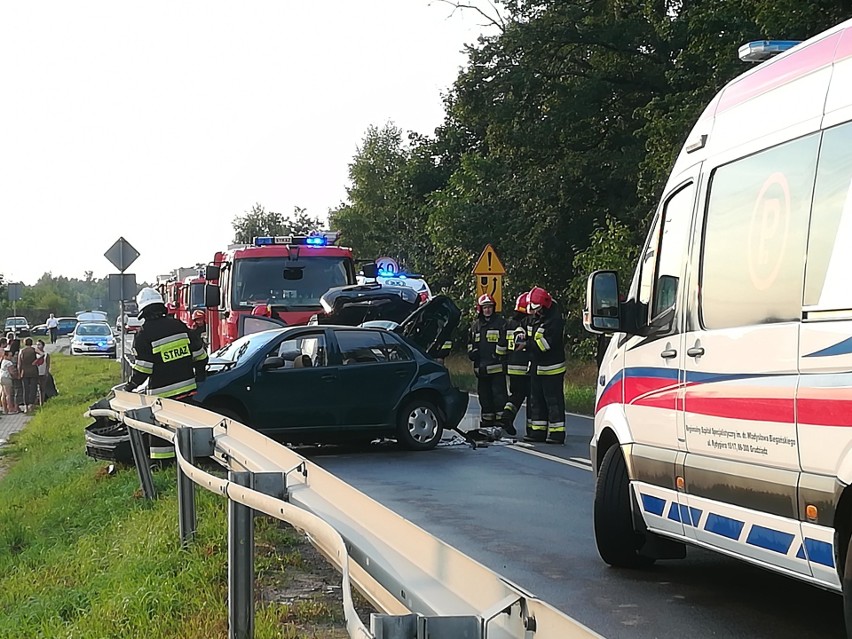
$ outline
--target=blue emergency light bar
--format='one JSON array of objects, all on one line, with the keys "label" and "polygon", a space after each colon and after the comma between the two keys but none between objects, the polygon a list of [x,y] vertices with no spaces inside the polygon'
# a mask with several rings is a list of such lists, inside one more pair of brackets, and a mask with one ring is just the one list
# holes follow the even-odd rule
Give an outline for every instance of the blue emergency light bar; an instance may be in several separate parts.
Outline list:
[{"label": "blue emergency light bar", "polygon": [[741,46],[738,51],[739,59],[745,62],[761,62],[769,59],[792,48],[801,43],[801,41],[787,41],[765,40],[750,42]]},{"label": "blue emergency light bar", "polygon": [[266,236],[254,237],[254,246],[288,245],[292,246],[301,245],[316,247],[323,247],[334,243],[339,238],[339,233],[332,231],[319,231],[306,236]]}]

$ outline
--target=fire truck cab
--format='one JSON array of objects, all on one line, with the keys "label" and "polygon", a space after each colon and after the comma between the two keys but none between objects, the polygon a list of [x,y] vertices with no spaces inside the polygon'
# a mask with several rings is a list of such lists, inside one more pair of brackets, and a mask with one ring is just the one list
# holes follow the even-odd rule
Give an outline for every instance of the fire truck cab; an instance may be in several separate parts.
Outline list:
[{"label": "fire truck cab", "polygon": [[252,245],[238,245],[217,253],[206,273],[205,303],[207,307],[211,349],[215,351],[243,335],[280,326],[306,324],[312,316],[323,311],[320,299],[328,289],[356,283],[356,271],[352,249],[335,245],[340,234],[334,232],[318,232],[303,236],[277,236],[255,237]]}]

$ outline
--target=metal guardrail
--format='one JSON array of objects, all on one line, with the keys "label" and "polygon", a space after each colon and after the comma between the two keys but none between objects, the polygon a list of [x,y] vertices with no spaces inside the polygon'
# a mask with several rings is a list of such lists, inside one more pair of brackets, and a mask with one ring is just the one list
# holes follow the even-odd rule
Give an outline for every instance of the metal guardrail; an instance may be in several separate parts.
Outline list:
[{"label": "metal guardrail", "polygon": [[[229,638],[246,639],[253,637],[253,510],[287,522],[304,532],[315,547],[342,572],[345,621],[350,637],[370,639],[587,639],[601,636],[338,479],[309,460],[240,423],[193,405],[117,390],[108,409],[90,409],[89,415],[124,422],[128,427],[143,491],[149,499],[155,495],[141,433],[145,432],[174,442],[177,454],[179,519],[182,545],[191,543],[195,530],[195,485],[228,497],[229,598]],[[371,614],[369,631],[357,616],[351,599],[352,583],[381,614]],[[196,457],[214,457],[228,472],[227,480],[208,473],[193,464]]]}]

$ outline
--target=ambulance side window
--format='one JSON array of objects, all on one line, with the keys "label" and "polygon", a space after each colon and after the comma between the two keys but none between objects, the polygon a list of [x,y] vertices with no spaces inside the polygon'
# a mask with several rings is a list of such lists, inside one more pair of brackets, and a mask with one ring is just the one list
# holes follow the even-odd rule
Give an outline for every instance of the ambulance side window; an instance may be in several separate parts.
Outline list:
[{"label": "ambulance side window", "polygon": [[852,270],[852,219],[852,123],[847,123],[825,131],[821,146],[808,241],[804,305],[825,310],[852,310],[852,288],[847,284]]},{"label": "ambulance side window", "polygon": [[[660,213],[655,219],[642,259],[639,293],[639,301],[649,309],[648,318],[651,324],[676,306],[681,271],[685,259],[694,201],[694,187],[691,183],[678,190],[667,199]],[[673,323],[668,328],[676,328]]]},{"label": "ambulance side window", "polygon": [[700,306],[702,323],[707,330],[796,321],[801,318],[807,228],[819,145],[819,134],[814,134],[760,152],[717,168],[711,176],[705,222],[700,272]]}]

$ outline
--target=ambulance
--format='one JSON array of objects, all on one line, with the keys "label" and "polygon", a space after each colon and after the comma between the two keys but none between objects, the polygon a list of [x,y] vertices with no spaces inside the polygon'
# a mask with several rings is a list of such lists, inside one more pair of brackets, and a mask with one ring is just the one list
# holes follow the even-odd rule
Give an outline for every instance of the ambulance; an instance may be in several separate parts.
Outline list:
[{"label": "ambulance", "polygon": [[612,335],[599,372],[591,456],[597,475],[594,515],[595,538],[602,560],[614,566],[643,566],[657,559],[683,557],[686,544],[700,546],[843,594],[848,629],[852,627],[852,331],[852,21],[847,21],[758,65],[723,87],[700,116],[677,159],[655,215],[631,283],[622,300],[616,272],[599,270],[589,277],[584,323],[589,331]]}]

